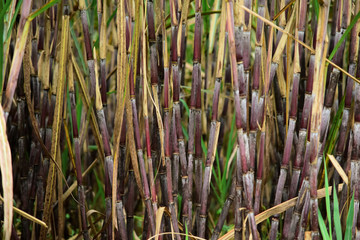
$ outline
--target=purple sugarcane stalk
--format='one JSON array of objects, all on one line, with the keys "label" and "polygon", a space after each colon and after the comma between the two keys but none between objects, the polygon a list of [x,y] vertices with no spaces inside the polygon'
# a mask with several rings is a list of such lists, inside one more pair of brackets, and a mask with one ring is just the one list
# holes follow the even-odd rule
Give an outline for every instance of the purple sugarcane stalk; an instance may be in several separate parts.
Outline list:
[{"label": "purple sugarcane stalk", "polygon": [[[119,165],[118,170],[118,174],[119,182],[117,192],[117,197],[116,208],[118,228],[118,233],[122,239],[127,239],[128,233],[127,235],[126,226],[127,225],[131,224],[128,220],[126,225],[125,221],[124,208],[125,208],[124,203],[123,197],[125,193],[125,175],[126,147],[126,121],[123,121],[122,124],[120,139],[119,145],[120,149],[120,152],[118,156]],[[131,177],[129,173],[129,180],[128,178],[129,184],[128,191],[130,192],[134,190],[135,189],[131,189]],[[123,119],[126,119],[126,114],[124,111],[124,115]],[[134,201],[130,198],[128,198],[129,201]]]},{"label": "purple sugarcane stalk", "polygon": [[[202,189],[201,190],[201,205],[199,215],[199,223],[198,234],[201,238],[205,236],[205,230],[207,214],[207,208],[210,190],[211,170],[214,159],[216,148],[217,150],[217,140],[218,136],[216,136],[217,127],[219,123],[218,120],[218,109],[219,101],[220,89],[222,78],[222,73],[224,58],[224,51],[226,43],[225,41],[226,11],[225,4],[223,4],[221,15],[220,29],[219,46],[216,67],[214,94],[213,97],[212,114],[210,128],[210,133],[209,138],[207,155],[205,163],[205,169]],[[195,136],[196,140],[195,149],[195,162],[199,162],[202,163],[201,134],[201,93],[200,88],[198,85],[196,96],[196,113],[195,117],[196,123],[196,129]],[[222,221],[221,228],[223,224]]]},{"label": "purple sugarcane stalk", "polygon": [[236,57],[234,33],[233,1],[227,1],[227,21],[228,37],[230,57],[234,90],[234,96],[236,115],[237,139],[240,151],[242,165],[243,179],[244,188],[245,192],[245,196],[248,213],[248,217],[250,224],[252,233],[254,240],[259,238],[257,231],[254,215],[252,208],[252,203],[253,183],[251,180],[250,172],[248,170],[248,149],[247,138],[243,131],[244,124],[241,118],[241,110],[239,90],[239,84],[237,74],[236,61]]},{"label": "purple sugarcane stalk", "polygon": [[70,60],[68,63],[68,72],[69,92],[71,109],[71,113],[73,134],[73,142],[74,146],[75,158],[76,176],[78,184],[79,208],[80,208],[81,224],[84,239],[90,239],[87,226],[87,222],[85,204],[85,195],[82,176],[81,165],[81,149],[78,131],[77,119],[76,114],[76,102],[74,89],[73,72],[73,68],[72,63]]},{"label": "purple sugarcane stalk", "polygon": [[[179,233],[179,229],[177,220],[176,211],[174,206],[172,186],[172,180],[171,163],[170,156],[171,158],[170,149],[170,124],[169,101],[169,71],[166,61],[164,63],[164,105],[164,127],[165,137],[164,141],[165,145],[165,160],[166,172],[167,186],[167,190],[168,206],[171,214],[171,218],[175,233]],[[176,234],[176,239],[181,240],[180,235]]]},{"label": "purple sugarcane stalk", "polygon": [[149,220],[152,234],[155,234],[155,226],[154,213],[151,204],[150,196],[149,187],[146,171],[145,166],[141,141],[139,125],[138,116],[135,97],[134,81],[132,67],[131,65],[130,67],[129,85],[130,87],[130,100],[132,109],[134,129],[134,134],[139,164],[141,177],[142,179],[144,191],[145,204],[149,215]]},{"label": "purple sugarcane stalk", "polygon": [[220,213],[219,219],[212,234],[211,239],[212,240],[216,240],[218,239],[222,229],[225,222],[231,205],[235,198],[235,192],[236,180],[237,179],[233,178],[231,188],[230,186],[230,191],[229,195],[224,204],[222,208],[221,215]]}]

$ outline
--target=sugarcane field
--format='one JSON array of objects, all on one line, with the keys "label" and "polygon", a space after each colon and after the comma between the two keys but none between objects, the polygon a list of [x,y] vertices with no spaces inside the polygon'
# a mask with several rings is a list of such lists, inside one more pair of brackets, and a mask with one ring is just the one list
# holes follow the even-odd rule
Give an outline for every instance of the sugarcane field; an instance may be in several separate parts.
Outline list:
[{"label": "sugarcane field", "polygon": [[0,239],[10,240],[202,240],[257,239],[278,240],[305,239],[360,239],[360,0],[0,0]]}]

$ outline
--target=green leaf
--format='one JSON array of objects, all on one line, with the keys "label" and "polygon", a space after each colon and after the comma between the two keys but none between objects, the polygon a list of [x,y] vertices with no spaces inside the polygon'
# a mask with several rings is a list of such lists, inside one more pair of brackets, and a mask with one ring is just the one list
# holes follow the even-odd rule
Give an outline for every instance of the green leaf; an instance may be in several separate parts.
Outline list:
[{"label": "green leaf", "polygon": [[73,20],[70,20],[70,32],[71,36],[74,41],[75,46],[78,53],[83,71],[87,76],[88,72],[88,69],[85,63],[84,57],[82,53],[81,46],[78,40],[74,30],[73,28],[73,24],[74,24]]},{"label": "green leaf", "polygon": [[346,226],[345,235],[344,239],[346,240],[350,240],[352,236],[353,217],[354,213],[354,193],[352,194],[352,198],[350,204],[350,205],[346,222]]},{"label": "green leaf", "polygon": [[13,16],[10,23],[10,26],[7,33],[7,38],[5,39],[7,39],[11,36],[11,32],[13,28],[15,22],[18,14],[20,10],[21,5],[23,1],[24,0],[19,0],[18,4],[17,5]]},{"label": "green leaf", "polygon": [[335,46],[328,59],[331,60],[334,56],[336,52],[341,45],[343,41],[344,41],[351,31],[352,29],[355,25],[358,20],[359,20],[360,16],[360,10],[355,17],[354,17],[349,26],[344,33]]},{"label": "green leaf", "polygon": [[180,100],[180,101],[183,105],[185,108],[188,115],[190,115],[189,107],[188,106],[185,100],[181,99]]},{"label": "green leaf", "polygon": [[110,25],[111,21],[115,16],[117,11],[117,7],[116,7],[111,15],[107,21],[106,26],[108,27]]},{"label": "green leaf", "polygon": [[39,9],[32,13],[28,18],[29,21],[31,21],[39,15],[44,12],[51,7],[60,2],[58,1],[60,0],[53,0],[44,5]]},{"label": "green leaf", "polygon": [[341,220],[339,213],[339,204],[336,191],[336,186],[334,182],[333,187],[333,197],[334,207],[333,211],[334,223],[336,235],[336,239],[343,239],[342,237]]},{"label": "green leaf", "polygon": [[[5,14],[8,10],[12,1],[7,1],[5,5],[2,4],[4,4],[3,1],[0,1],[0,6],[2,10],[1,9],[0,15],[0,19],[1,19],[3,18]],[[3,26],[3,21],[1,25]]]},{"label": "green leaf", "polygon": [[4,43],[3,33],[4,31],[4,14],[7,9],[9,6],[11,1],[9,1],[7,2],[7,6],[4,7],[3,3],[4,2],[0,1],[0,8],[2,8],[3,9],[0,14],[0,54],[1,52],[0,57],[0,94],[2,95],[3,72],[4,50],[3,51]]},{"label": "green leaf", "polygon": [[320,210],[318,208],[318,217],[320,230],[322,235],[323,239],[328,240],[330,240],[329,234],[328,234],[325,223],[321,214]]},{"label": "green leaf", "polygon": [[312,0],[312,3],[313,9],[318,19],[319,15],[319,5],[318,0]]},{"label": "green leaf", "polygon": [[186,141],[187,141],[189,137],[186,129],[184,125],[183,124],[182,122],[181,124],[183,133]]},{"label": "green leaf", "polygon": [[325,178],[325,189],[326,197],[325,195],[326,207],[327,216],[329,227],[329,235],[330,239],[332,239],[332,235],[331,220],[331,208],[330,201],[329,188],[328,179],[326,163],[324,164]]}]

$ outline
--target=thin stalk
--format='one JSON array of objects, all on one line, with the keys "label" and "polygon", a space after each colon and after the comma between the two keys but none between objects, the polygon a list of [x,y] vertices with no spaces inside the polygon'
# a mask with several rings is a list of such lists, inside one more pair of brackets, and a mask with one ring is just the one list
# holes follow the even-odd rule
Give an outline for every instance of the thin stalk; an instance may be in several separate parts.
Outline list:
[{"label": "thin stalk", "polygon": [[[360,177],[358,173],[360,167],[360,163],[358,159],[360,152],[360,143],[359,139],[360,131],[360,96],[359,98],[360,90],[360,85],[357,83],[355,83],[354,90],[354,123],[352,127],[353,137],[354,135],[353,141],[353,145],[351,155],[350,172],[351,170],[350,195],[354,194],[354,205],[355,203],[354,212],[354,219],[352,228],[354,237],[355,228],[358,216],[359,209],[359,205],[360,193],[358,185],[360,181]],[[355,74],[358,76],[360,73]]]},{"label": "thin stalk", "polygon": [[130,161],[128,173],[128,184],[127,201],[126,208],[125,206],[126,212],[127,222],[126,227],[128,239],[131,240],[133,239],[134,223],[134,217],[135,203],[137,192],[137,187],[135,179],[133,167],[131,161]]},{"label": "thin stalk", "polygon": [[87,63],[89,71],[90,85],[89,92],[91,100],[95,100],[96,94],[96,87],[95,66],[93,53],[90,35],[90,28],[87,17],[87,7],[85,1],[86,0],[80,0],[79,3],[80,16],[83,30],[85,47],[86,53]]},{"label": "thin stalk", "polygon": [[[56,75],[56,80],[53,85],[56,86],[56,91],[53,92],[53,96],[56,96],[53,118],[52,130],[53,132],[51,140],[51,155],[59,161],[61,161],[60,152],[60,138],[61,125],[63,113],[65,85],[66,81],[66,70],[68,57],[69,41],[69,33],[70,29],[69,22],[69,9],[66,1],[63,6],[63,8],[58,8],[58,18],[61,18],[62,25],[61,38],[61,47],[59,52],[60,56],[58,61],[55,66],[55,70],[57,70],[59,75]],[[62,179],[61,172],[56,172],[55,164],[52,160],[49,165],[49,172],[47,178],[43,221],[48,224],[50,223],[50,215],[52,203],[55,200],[51,197],[54,190],[55,174],[57,173],[58,186],[58,190],[62,191]],[[59,213],[58,220],[62,221],[63,217],[63,201],[60,200],[58,205]],[[46,228],[42,227],[40,231],[40,239],[44,239],[46,235]],[[61,237],[62,232],[61,227],[59,237]],[[61,166],[58,162],[57,166]],[[53,230],[52,234],[56,234]],[[61,221],[58,225],[62,224]]]},{"label": "thin stalk", "polygon": [[[100,39],[100,71],[101,93],[101,98],[104,110],[106,113],[107,100],[107,96],[106,91],[107,93],[106,74],[106,47],[107,43],[106,34],[107,28],[106,30],[107,8],[107,4],[105,0],[103,3],[103,8],[101,5],[101,1],[97,1],[98,3],[98,20]],[[104,14],[101,14],[103,10]]]},{"label": "thin stalk", "polygon": [[234,203],[235,208],[235,212],[234,216],[235,218],[235,222],[234,231],[235,229],[234,238],[235,240],[242,239],[243,225],[242,227],[243,215],[241,212],[240,208],[243,207],[243,181],[242,177],[243,175],[242,170],[242,166],[240,150],[238,146],[237,146],[236,167],[236,175],[235,200],[235,205]]},{"label": "thin stalk", "polygon": [[[125,170],[126,154],[126,121],[123,121],[122,124],[120,139],[119,146],[120,148],[120,152],[118,156],[119,165],[118,172],[119,180],[117,194],[116,210],[117,216],[118,230],[119,234],[122,239],[128,239],[128,234],[126,228],[130,223],[129,218],[127,224],[126,224],[124,212],[124,208],[126,209],[124,205],[125,183],[125,178],[126,174]],[[135,183],[130,183],[131,179],[129,172],[129,180],[128,178],[129,184],[128,191],[133,193],[134,189],[132,184]],[[124,111],[124,115],[123,119],[126,119],[125,113]],[[133,200],[129,198],[129,202]]]},{"label": "thin stalk", "polygon": [[[29,196],[30,191],[28,183],[28,173],[30,165],[29,164],[29,159],[27,159],[26,155],[27,141],[28,143],[25,125],[25,116],[26,104],[24,90],[22,86],[17,89],[18,93],[16,94],[18,95],[17,104],[17,114],[19,138],[17,142],[18,146],[18,150],[19,160],[22,164],[20,175],[20,180],[21,178],[20,184],[21,184],[20,188],[21,198],[21,207],[24,211],[29,212],[28,208]],[[21,231],[24,239],[28,237],[30,232],[29,225],[29,220],[22,218],[22,229]],[[24,80],[23,73],[21,70],[19,80],[20,86],[21,86]]]}]

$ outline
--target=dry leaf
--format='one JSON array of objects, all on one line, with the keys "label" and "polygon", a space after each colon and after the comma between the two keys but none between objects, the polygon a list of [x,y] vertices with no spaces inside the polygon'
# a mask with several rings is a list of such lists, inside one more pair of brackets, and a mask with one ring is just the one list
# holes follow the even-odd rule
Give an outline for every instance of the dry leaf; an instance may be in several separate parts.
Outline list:
[{"label": "dry leaf", "polygon": [[0,147],[1,145],[0,152],[0,164],[2,180],[2,184],[4,197],[4,223],[3,227],[4,227],[3,239],[9,240],[11,236],[13,213],[13,187],[12,164],[12,160],[10,148],[6,133],[6,126],[3,108],[0,105]]}]

